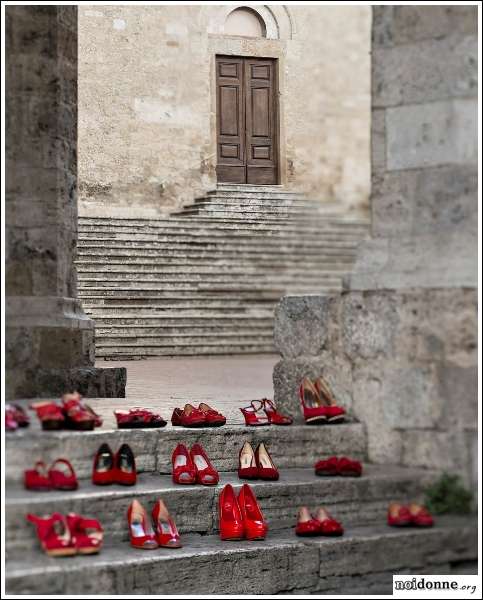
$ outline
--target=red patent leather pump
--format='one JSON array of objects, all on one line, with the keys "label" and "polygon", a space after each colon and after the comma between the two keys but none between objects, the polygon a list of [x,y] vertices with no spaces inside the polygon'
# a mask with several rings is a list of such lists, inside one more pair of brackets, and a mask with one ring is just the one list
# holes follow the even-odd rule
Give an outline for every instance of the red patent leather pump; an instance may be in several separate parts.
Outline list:
[{"label": "red patent leather pump", "polygon": [[239,540],[244,538],[245,531],[245,527],[243,518],[238,501],[233,488],[229,483],[223,489],[219,497],[219,522],[220,538],[223,540]]},{"label": "red patent leather pump", "polygon": [[137,476],[135,458],[133,452],[128,444],[122,444],[114,458],[114,474],[116,483],[123,485],[130,486],[136,484]]},{"label": "red patent leather pump", "polygon": [[71,464],[67,459],[59,458],[53,463],[48,472],[48,474],[51,486],[54,489],[67,491],[70,490],[76,490],[78,487],[78,481],[74,470]]},{"label": "red patent leather pump", "polygon": [[250,479],[248,480],[258,479],[259,473],[254,450],[249,442],[245,442],[240,450],[239,455],[239,462],[238,475],[240,479]]},{"label": "red patent leather pump", "polygon": [[255,453],[255,458],[258,471],[258,477],[263,480],[279,480],[279,473],[273,462],[271,457],[263,442],[257,446]]},{"label": "red patent leather pump", "polygon": [[278,411],[273,401],[265,398],[261,400],[264,411],[267,417],[270,424],[275,425],[290,425],[293,421],[292,417],[283,414]]},{"label": "red patent leather pump", "polygon": [[244,484],[238,496],[238,501],[244,524],[245,530],[245,537],[249,540],[260,540],[265,538],[269,527],[265,521],[262,513],[252,489],[248,484]]},{"label": "red patent leather pump", "polygon": [[213,427],[217,427],[222,426],[226,423],[226,418],[220,413],[205,403],[200,403],[197,409],[204,414],[205,418],[205,426]]},{"label": "red patent leather pump", "polygon": [[154,506],[152,512],[152,516],[157,543],[161,547],[174,548],[178,548],[182,547],[179,533],[175,523],[162,499],[159,499]]},{"label": "red patent leather pump", "polygon": [[314,518],[307,507],[301,507],[298,512],[297,522],[295,530],[296,536],[307,537],[312,537],[320,535],[320,525],[319,521]]},{"label": "red patent leather pump", "polygon": [[268,417],[263,409],[263,405],[262,401],[255,400],[248,406],[240,409],[243,415],[247,426],[257,426],[270,425],[270,421]]},{"label": "red patent leather pump", "polygon": [[326,423],[327,421],[327,408],[321,399],[315,387],[308,378],[304,378],[300,386],[299,391],[301,406],[304,418],[307,424]]},{"label": "red patent leather pump", "polygon": [[92,483],[96,485],[108,485],[116,482],[116,472],[114,462],[114,456],[111,449],[107,443],[103,443],[99,448],[94,458],[92,476]]},{"label": "red patent leather pump", "polygon": [[191,459],[196,471],[196,482],[203,485],[216,485],[219,480],[219,475],[216,469],[214,468],[201,444],[195,443],[190,450]]},{"label": "red patent leather pump", "polygon": [[172,454],[172,479],[174,483],[181,484],[194,484],[196,481],[196,469],[193,463],[190,453],[184,444],[178,444]]},{"label": "red patent leather pump", "polygon": [[71,556],[77,553],[74,539],[70,531],[66,518],[59,513],[55,513],[50,516],[45,517],[41,517],[31,514],[27,514],[27,520],[36,525],[37,531],[37,536],[44,551],[50,556]]},{"label": "red patent leather pump", "polygon": [[410,512],[407,506],[402,505],[394,502],[389,505],[388,509],[387,520],[388,525],[395,527],[403,527],[408,526],[412,524],[412,517]]},{"label": "red patent leather pump", "polygon": [[319,507],[315,513],[314,517],[319,523],[319,534],[325,536],[340,536],[345,532],[340,522],[334,519],[323,507]]},{"label": "red patent leather pump", "polygon": [[314,386],[318,393],[321,400],[326,406],[327,421],[330,423],[339,423],[345,421],[345,411],[342,407],[338,406],[333,394],[329,386],[326,381],[320,377],[314,382]]},{"label": "red patent leather pump", "polygon": [[69,513],[66,518],[70,530],[75,542],[77,553],[85,555],[92,554],[97,554],[101,550],[103,541],[103,528],[98,520],[84,517],[74,513]]},{"label": "red patent leather pump", "polygon": [[158,543],[149,518],[147,518],[146,511],[139,501],[134,500],[128,508],[127,517],[129,529],[130,542],[133,547],[144,549],[154,549],[158,547]]}]

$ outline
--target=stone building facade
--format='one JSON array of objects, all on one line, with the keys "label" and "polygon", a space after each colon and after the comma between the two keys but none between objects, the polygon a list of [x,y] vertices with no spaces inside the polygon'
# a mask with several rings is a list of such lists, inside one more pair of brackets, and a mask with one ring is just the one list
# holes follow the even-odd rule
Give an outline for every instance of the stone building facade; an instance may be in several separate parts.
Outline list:
[{"label": "stone building facade", "polygon": [[288,189],[304,192],[320,201],[336,201],[345,211],[361,214],[367,212],[369,187],[370,41],[371,12],[369,6],[258,6],[244,10],[232,4],[205,6],[79,6],[79,212],[81,216],[156,217],[177,209],[216,187],[216,55],[271,58],[276,60],[279,113],[279,165],[278,182]]}]

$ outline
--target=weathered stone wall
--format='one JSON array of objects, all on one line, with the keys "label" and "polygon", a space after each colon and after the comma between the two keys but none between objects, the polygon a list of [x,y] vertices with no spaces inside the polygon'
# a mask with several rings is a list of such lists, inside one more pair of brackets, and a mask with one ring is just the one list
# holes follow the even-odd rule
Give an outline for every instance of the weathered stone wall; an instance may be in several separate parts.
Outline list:
[{"label": "weathered stone wall", "polygon": [[154,216],[172,210],[215,187],[216,131],[214,58],[216,53],[279,58],[281,179],[288,187],[303,191],[320,200],[334,200],[355,211],[366,211],[369,191],[370,8],[363,7],[262,6],[258,8],[268,23],[267,39],[222,35],[225,17],[235,6],[94,6],[79,7],[79,169],[80,215]]},{"label": "weathered stone wall", "polygon": [[462,473],[466,480],[476,482],[477,464],[477,137],[477,7],[415,6],[373,8],[372,95],[372,238],[360,246],[357,262],[341,297],[286,297],[278,308],[275,330],[276,344],[283,358],[274,371],[275,396],[282,406],[296,408],[298,385],[302,376],[326,376],[338,398],[367,427],[370,459],[374,461],[441,468]]}]

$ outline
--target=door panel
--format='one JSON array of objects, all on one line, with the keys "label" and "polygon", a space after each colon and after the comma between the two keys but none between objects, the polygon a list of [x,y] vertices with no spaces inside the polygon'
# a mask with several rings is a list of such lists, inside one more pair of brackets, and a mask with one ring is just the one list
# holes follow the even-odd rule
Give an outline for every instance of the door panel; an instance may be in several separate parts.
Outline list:
[{"label": "door panel", "polygon": [[277,118],[277,103],[275,61],[267,59],[222,57],[216,58],[217,79],[217,130],[218,134],[217,147],[217,170],[218,180],[222,182],[260,184],[265,185],[276,184],[278,179]]}]

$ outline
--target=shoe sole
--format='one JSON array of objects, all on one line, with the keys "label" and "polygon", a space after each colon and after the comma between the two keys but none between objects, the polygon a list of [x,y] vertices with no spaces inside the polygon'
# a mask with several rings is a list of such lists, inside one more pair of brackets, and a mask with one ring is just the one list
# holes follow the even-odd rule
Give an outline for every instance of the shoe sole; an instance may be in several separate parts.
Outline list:
[{"label": "shoe sole", "polygon": [[77,554],[77,550],[74,548],[66,548],[64,549],[59,549],[46,551],[46,554],[50,556],[57,557],[69,556],[73,556]]},{"label": "shoe sole", "polygon": [[101,547],[94,547],[96,548],[80,549],[77,550],[78,554],[85,555],[92,555],[100,553]]},{"label": "shoe sole", "polygon": [[305,420],[306,424],[312,424],[319,423],[323,424],[328,422],[326,417],[322,417],[318,416],[319,417],[315,417],[309,418]]},{"label": "shoe sole", "polygon": [[136,429],[155,428],[160,428],[164,427],[168,424],[166,423],[162,424],[126,424],[118,425],[118,429]]}]

